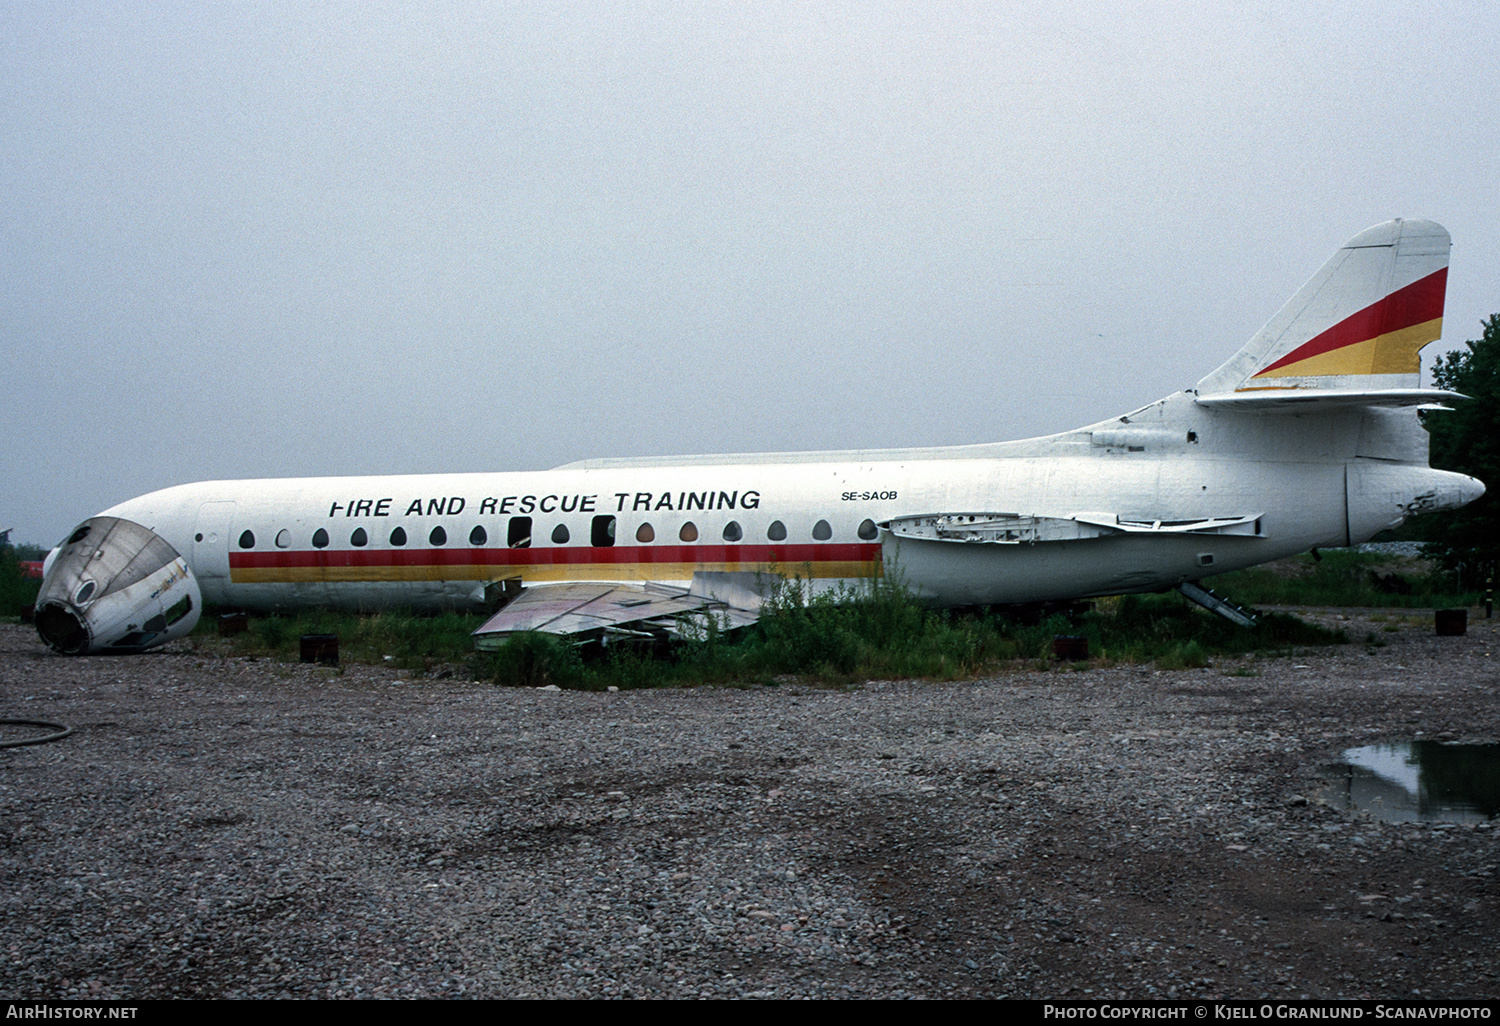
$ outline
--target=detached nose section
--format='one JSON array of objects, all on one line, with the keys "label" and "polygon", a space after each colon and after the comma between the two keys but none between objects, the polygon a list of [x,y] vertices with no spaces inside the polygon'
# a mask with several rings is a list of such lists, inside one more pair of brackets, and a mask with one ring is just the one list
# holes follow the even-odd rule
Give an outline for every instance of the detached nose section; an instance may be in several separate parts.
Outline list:
[{"label": "detached nose section", "polygon": [[41,639],[57,652],[72,655],[147,649],[188,634],[197,623],[202,605],[200,589],[186,563],[167,541],[139,524],[112,517],[94,517],[81,524],[49,558],[46,574],[36,604],[35,622]]}]

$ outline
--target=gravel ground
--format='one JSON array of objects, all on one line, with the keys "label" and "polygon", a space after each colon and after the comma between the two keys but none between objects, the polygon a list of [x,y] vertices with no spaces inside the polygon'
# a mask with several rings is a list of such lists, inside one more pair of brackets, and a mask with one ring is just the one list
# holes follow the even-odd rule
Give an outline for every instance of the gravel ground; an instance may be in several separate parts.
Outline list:
[{"label": "gravel ground", "polygon": [[1416,737],[1500,741],[1496,622],[1476,620],[1465,638],[1435,638],[1430,613],[1342,613],[1354,645],[1175,673],[1134,666],[1015,673],[965,683],[873,682],[849,691],[786,686],[590,693],[502,689],[357,665],[335,669],[222,657],[212,641],[143,656],[72,659],[49,655],[28,627],[0,625],[0,717],[63,721],[78,731],[62,742],[0,751],[0,990],[8,998],[322,997],[1497,997],[1500,831],[1494,823],[1458,826],[1373,823],[1321,803],[1315,769],[1347,747]]}]

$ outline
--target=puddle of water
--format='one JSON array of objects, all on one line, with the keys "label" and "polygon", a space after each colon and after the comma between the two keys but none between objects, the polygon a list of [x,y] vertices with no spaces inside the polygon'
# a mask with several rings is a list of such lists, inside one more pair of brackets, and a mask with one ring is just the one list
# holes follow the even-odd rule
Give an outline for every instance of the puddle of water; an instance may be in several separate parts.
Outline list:
[{"label": "puddle of water", "polygon": [[1323,766],[1318,773],[1325,782],[1323,797],[1335,806],[1352,811],[1361,811],[1388,823],[1425,821],[1471,823],[1496,819],[1500,812],[1500,745],[1446,744],[1432,740],[1359,747],[1343,752],[1343,761]]}]

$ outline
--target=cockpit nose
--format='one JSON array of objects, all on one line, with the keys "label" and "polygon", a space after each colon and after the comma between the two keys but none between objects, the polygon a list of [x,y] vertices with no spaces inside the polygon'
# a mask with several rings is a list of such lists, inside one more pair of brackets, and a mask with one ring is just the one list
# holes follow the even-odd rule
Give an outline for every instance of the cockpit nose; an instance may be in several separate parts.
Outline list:
[{"label": "cockpit nose", "polygon": [[73,655],[120,650],[142,650],[188,634],[198,620],[202,603],[200,589],[186,563],[166,540],[139,524],[113,517],[96,517],[82,523],[49,557],[36,605],[36,625],[41,639],[57,652]]}]

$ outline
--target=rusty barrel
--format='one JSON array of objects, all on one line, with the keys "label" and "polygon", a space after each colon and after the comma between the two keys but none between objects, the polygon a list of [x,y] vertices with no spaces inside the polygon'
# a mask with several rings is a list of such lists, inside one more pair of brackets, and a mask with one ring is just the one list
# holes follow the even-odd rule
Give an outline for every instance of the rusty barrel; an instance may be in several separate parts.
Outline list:
[{"label": "rusty barrel", "polygon": [[1053,641],[1053,653],[1057,659],[1067,661],[1080,661],[1089,659],[1089,645],[1087,636],[1056,635]]},{"label": "rusty barrel", "polygon": [[300,657],[302,662],[330,665],[339,665],[339,639],[337,634],[310,634],[300,636]]},{"label": "rusty barrel", "polygon": [[1467,626],[1467,609],[1440,609],[1435,611],[1435,617],[1436,635],[1441,636],[1462,636],[1466,634]]}]

